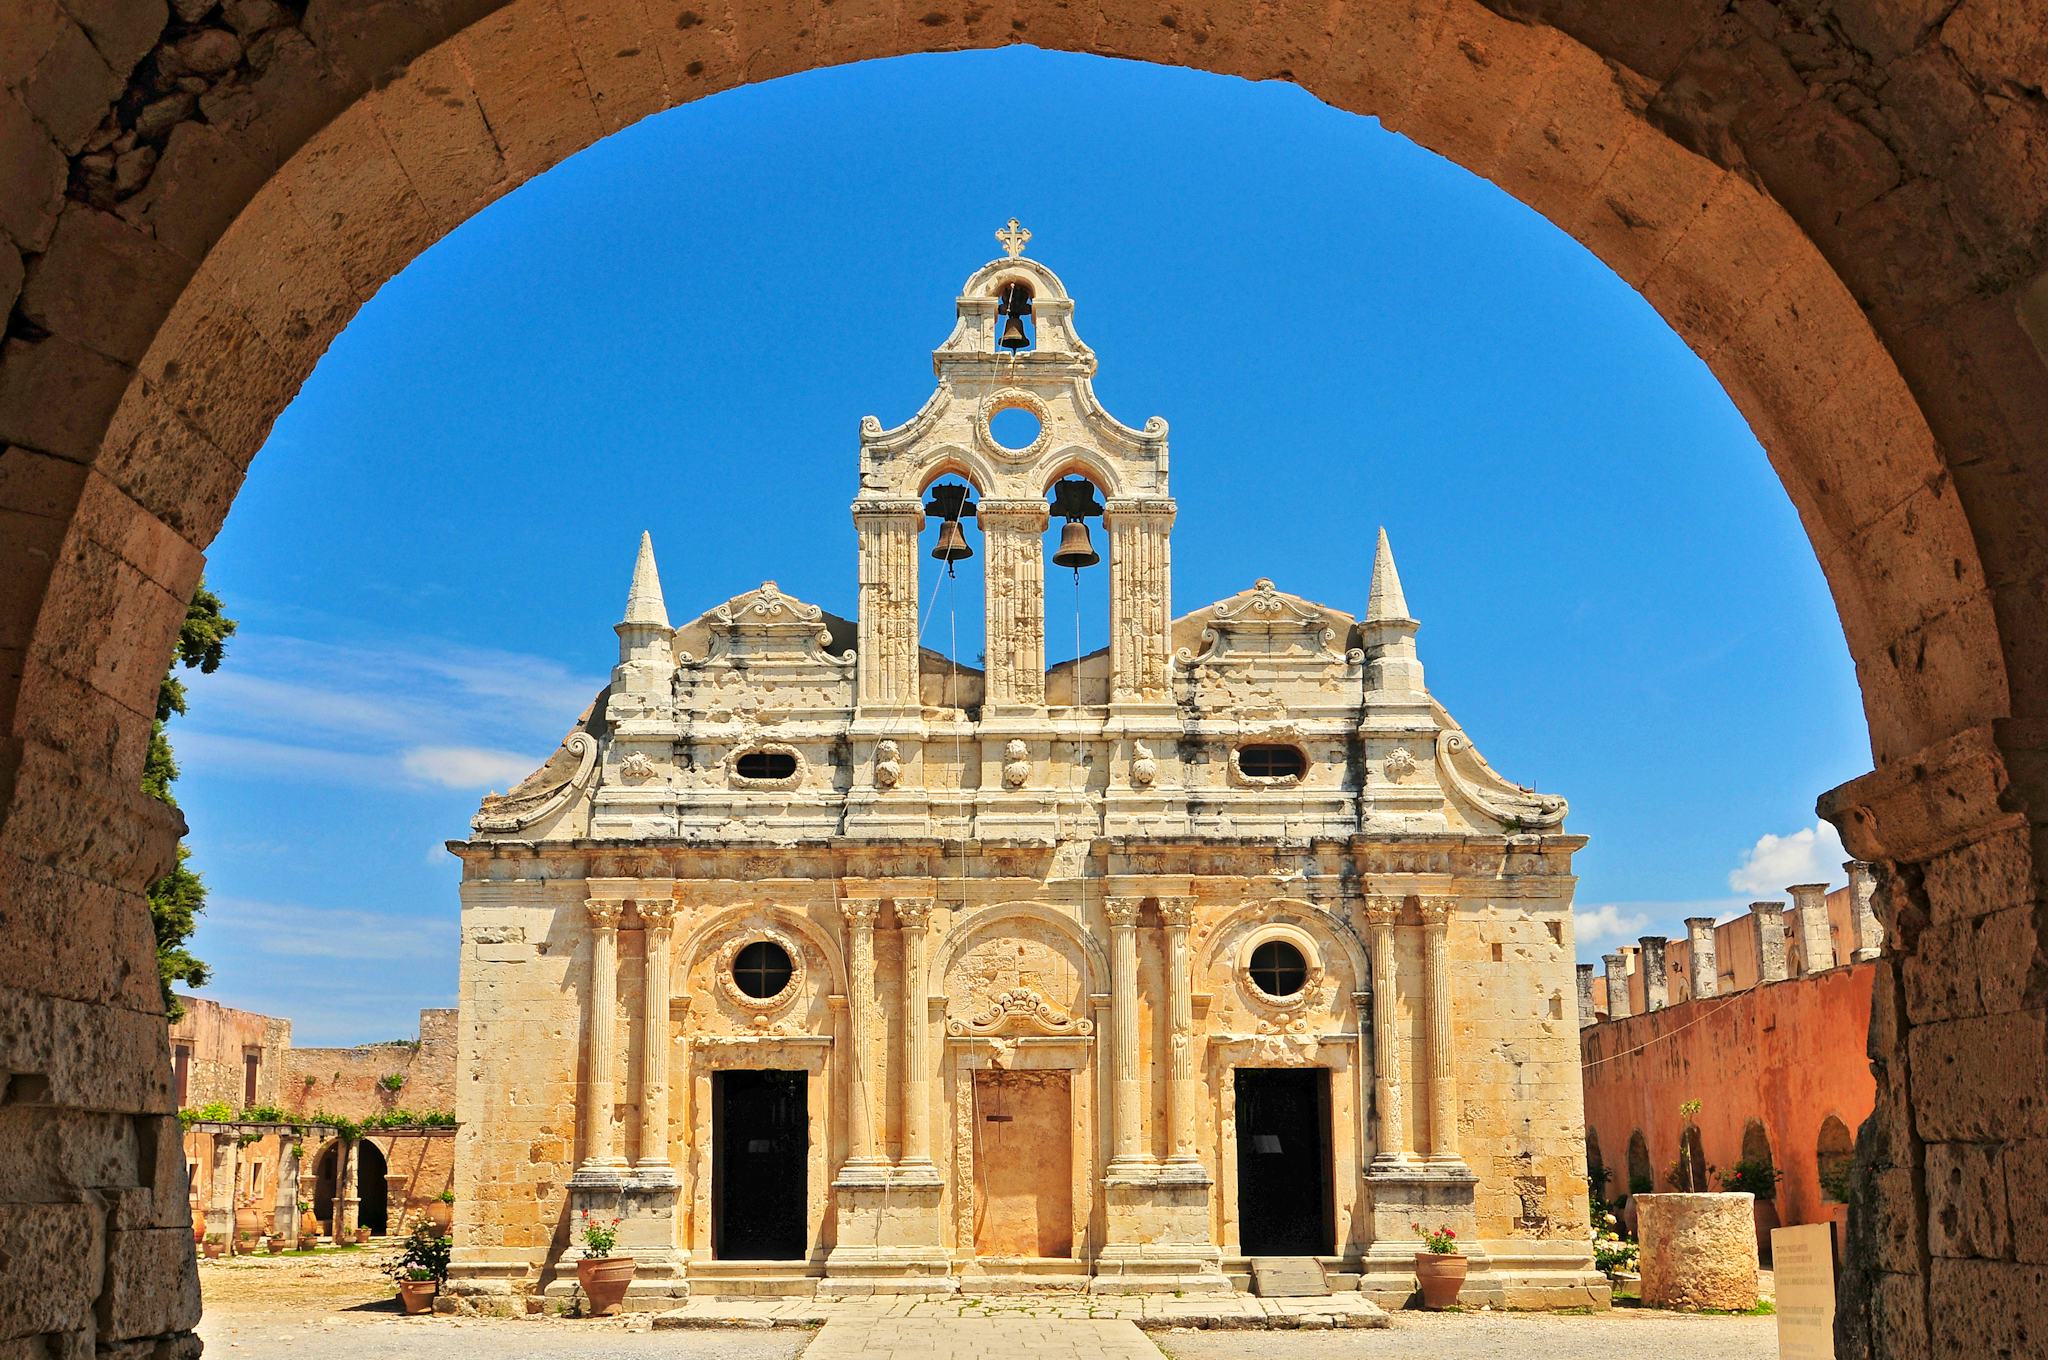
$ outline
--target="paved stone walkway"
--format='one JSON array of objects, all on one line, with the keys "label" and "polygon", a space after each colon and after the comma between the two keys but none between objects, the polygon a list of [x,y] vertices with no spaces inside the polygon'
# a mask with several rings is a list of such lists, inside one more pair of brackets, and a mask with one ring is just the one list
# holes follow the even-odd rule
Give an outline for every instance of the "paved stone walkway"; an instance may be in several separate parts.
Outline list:
[{"label": "paved stone walkway", "polygon": [[1357,1293],[1337,1293],[1326,1297],[1264,1299],[1238,1293],[1209,1296],[1113,1295],[1045,1291],[1026,1294],[986,1296],[960,1295],[769,1299],[692,1298],[683,1307],[658,1314],[652,1322],[656,1329],[735,1327],[814,1327],[827,1324],[893,1322],[1119,1322],[1149,1331],[1176,1328],[1225,1329],[1304,1329],[1377,1328],[1389,1325],[1386,1312]]},{"label": "paved stone walkway", "polygon": [[1006,1360],[1161,1360],[1160,1352],[1130,1320],[1004,1317],[840,1318],[827,1323],[807,1349],[802,1360],[984,1360],[1001,1355]]}]

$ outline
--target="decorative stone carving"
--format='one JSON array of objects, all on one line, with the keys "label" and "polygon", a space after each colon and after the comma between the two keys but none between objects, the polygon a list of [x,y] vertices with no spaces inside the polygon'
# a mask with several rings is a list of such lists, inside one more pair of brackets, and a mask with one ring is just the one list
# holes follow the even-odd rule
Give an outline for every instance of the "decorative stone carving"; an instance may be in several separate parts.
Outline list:
[{"label": "decorative stone carving", "polygon": [[[562,808],[587,787],[598,763],[598,743],[587,732],[574,731],[565,739],[557,755],[532,776],[504,795],[489,794],[471,823],[472,831],[481,834],[503,834],[526,829]],[[567,760],[572,766],[551,781],[559,761]]]},{"label": "decorative stone carving", "polygon": [[[1051,439],[1050,414],[1044,402],[1028,389],[1008,387],[993,392],[983,399],[977,412],[975,428],[982,448],[997,458],[1027,464],[1043,454]],[[993,434],[990,423],[996,414],[1009,409],[1020,409],[1029,413],[1038,424],[1032,440],[1022,447],[1013,449],[1002,444]]]},{"label": "decorative stone carving", "polygon": [[1141,789],[1149,788],[1155,783],[1158,771],[1157,762],[1146,743],[1138,740],[1133,746],[1134,754],[1130,769],[1130,782],[1132,786]]},{"label": "decorative stone carving", "polygon": [[[721,996],[741,1010],[765,1017],[788,1007],[802,994],[807,975],[804,949],[796,940],[780,930],[764,925],[752,925],[737,930],[718,951],[715,968],[715,980]],[[790,958],[791,973],[783,988],[773,995],[765,998],[752,996],[739,987],[734,975],[733,966],[739,952],[747,946],[758,941],[770,942],[781,948]]]},{"label": "decorative stone carving", "polygon": [[898,744],[892,740],[884,740],[877,745],[873,776],[875,788],[886,790],[895,788],[903,775]]},{"label": "decorative stone carving", "polygon": [[1021,1033],[1054,1036],[1085,1036],[1093,1033],[1093,1023],[1085,1018],[1071,1016],[1028,987],[997,993],[986,1010],[966,1019],[948,1021],[948,1032],[956,1036],[983,1037]]},{"label": "decorative stone carving", "polygon": [[[799,748],[786,742],[765,741],[750,744],[729,753],[725,762],[728,782],[735,788],[784,791],[798,788],[803,784],[807,763],[804,754]],[[769,753],[786,755],[795,762],[790,774],[766,778],[745,776],[739,772],[738,763],[743,756]]]},{"label": "decorative stone carving", "polygon": [[1028,746],[1022,739],[1012,739],[1006,744],[1005,751],[1006,758],[1002,771],[1005,784],[1012,789],[1022,788],[1029,779],[1032,767],[1028,757]]},{"label": "decorative stone carving", "polygon": [[1383,771],[1387,779],[1395,783],[1401,783],[1411,776],[1419,766],[1412,754],[1404,747],[1396,747],[1383,761]]},{"label": "decorative stone carving", "polygon": [[630,783],[642,783],[654,777],[658,770],[653,762],[645,753],[636,751],[628,754],[619,766],[621,778]]}]

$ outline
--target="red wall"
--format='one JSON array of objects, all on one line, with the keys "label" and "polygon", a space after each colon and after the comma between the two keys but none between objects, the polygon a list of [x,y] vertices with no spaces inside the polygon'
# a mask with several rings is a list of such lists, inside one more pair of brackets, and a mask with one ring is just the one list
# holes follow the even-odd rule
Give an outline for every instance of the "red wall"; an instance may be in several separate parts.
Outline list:
[{"label": "red wall", "polygon": [[1602,1164],[1610,1171],[1607,1194],[1612,1199],[1627,1188],[1627,1150],[1632,1133],[1640,1130],[1647,1141],[1657,1190],[1666,1190],[1666,1170],[1677,1160],[1684,1102],[1697,1098],[1703,1106],[1696,1118],[1708,1164],[1725,1171],[1739,1161],[1744,1127],[1752,1117],[1763,1120],[1780,1177],[1776,1201],[1781,1222],[1788,1225],[1826,1220],[1817,1180],[1816,1139],[1828,1114],[1840,1117],[1853,1137],[1874,1106],[1875,1085],[1865,1053],[1874,965],[1864,962],[1581,1029],[1584,1094],[1589,1141],[1596,1136]]}]

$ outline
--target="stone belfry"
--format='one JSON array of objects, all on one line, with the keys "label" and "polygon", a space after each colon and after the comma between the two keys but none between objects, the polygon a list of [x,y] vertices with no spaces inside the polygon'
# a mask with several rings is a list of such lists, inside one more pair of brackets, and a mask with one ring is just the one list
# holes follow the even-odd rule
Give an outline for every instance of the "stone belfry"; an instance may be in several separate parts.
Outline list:
[{"label": "stone belfry", "polygon": [[[1030,235],[1013,221],[997,235],[1006,252],[970,277],[956,302],[956,326],[933,356],[937,387],[910,421],[887,431],[873,415],[861,422],[860,487],[852,507],[859,540],[859,684],[853,734],[870,769],[879,743],[888,740],[907,773],[899,785],[908,796],[926,785],[912,726],[921,713],[918,578],[925,489],[942,477],[957,477],[973,487],[985,561],[986,675],[975,739],[981,751],[982,814],[998,810],[1023,835],[1052,830],[1046,795],[1005,790],[1003,771],[1020,757],[1038,767],[1047,757],[1049,712],[1045,649],[1047,492],[1063,479],[1078,476],[1093,485],[1105,508],[1110,598],[1106,734],[1120,739],[1116,759],[1126,767],[1149,737],[1170,745],[1177,727],[1171,696],[1170,534],[1176,509],[1169,494],[1167,425],[1156,415],[1134,429],[1109,414],[1093,391],[1096,357],[1074,330],[1074,304],[1055,273],[1022,253]],[[1036,427],[1032,438],[1012,448],[992,431],[993,418],[1011,409],[1028,413]],[[998,341],[1006,312],[1021,300],[1033,327],[1028,347],[1007,349]],[[926,814],[901,796],[869,825],[878,830]],[[863,818],[849,816],[849,833],[861,834]],[[1152,811],[1160,797],[1149,790],[1142,801]]]}]

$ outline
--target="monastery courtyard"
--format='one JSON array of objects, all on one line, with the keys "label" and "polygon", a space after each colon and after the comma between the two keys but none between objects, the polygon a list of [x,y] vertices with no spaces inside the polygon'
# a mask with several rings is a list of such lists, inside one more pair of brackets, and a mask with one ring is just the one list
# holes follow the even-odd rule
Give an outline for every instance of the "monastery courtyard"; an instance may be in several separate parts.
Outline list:
[{"label": "monastery courtyard", "polygon": [[[1592,1315],[1392,1312],[1378,1328],[1143,1330],[1132,1320],[1110,1316],[1119,1300],[1055,1295],[976,1298],[844,1300],[828,1305],[832,1321],[818,1326],[727,1326],[675,1325],[691,1314],[771,1312],[775,1301],[696,1301],[673,1315],[637,1314],[618,1319],[401,1317],[378,1263],[383,1253],[373,1251],[205,1263],[199,1269],[206,1307],[198,1332],[210,1357],[290,1355],[296,1360],[387,1360],[485,1354],[510,1360],[586,1360],[654,1356],[685,1360],[976,1360],[999,1353],[1012,1360],[1315,1360],[1427,1355],[1434,1360],[1507,1360],[1558,1353],[1685,1360],[1760,1360],[1776,1354],[1775,1318],[1684,1315],[1622,1307]],[[1289,1301],[1305,1310],[1330,1300]],[[1261,1301],[1239,1297],[1231,1302],[1256,1309]]]}]

